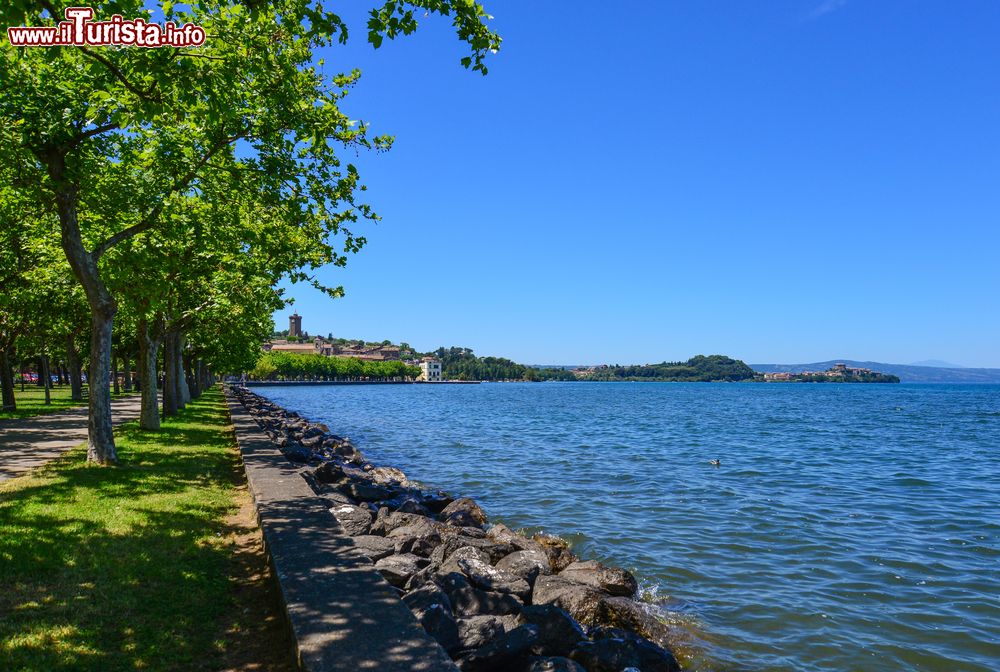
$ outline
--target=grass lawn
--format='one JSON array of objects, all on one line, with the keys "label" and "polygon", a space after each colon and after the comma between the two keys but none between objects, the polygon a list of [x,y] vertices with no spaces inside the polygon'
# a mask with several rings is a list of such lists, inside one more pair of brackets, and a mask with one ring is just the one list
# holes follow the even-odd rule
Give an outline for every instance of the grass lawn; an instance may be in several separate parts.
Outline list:
[{"label": "grass lawn", "polygon": [[61,411],[69,407],[86,404],[86,395],[87,389],[84,385],[84,401],[78,402],[70,400],[71,390],[69,385],[61,386],[53,386],[50,391],[51,405],[45,406],[44,389],[33,385],[26,385],[22,393],[19,383],[15,388],[15,398],[18,410],[11,412],[0,411],[0,419],[24,417]]},{"label": "grass lawn", "polygon": [[[15,388],[15,395],[17,410],[12,412],[6,411],[0,411],[0,420],[11,418],[20,418],[58,412],[76,406],[87,405],[88,388],[84,384],[83,389],[84,401],[71,401],[71,389],[69,385],[61,386],[53,386],[50,391],[51,405],[45,405],[44,389],[33,385],[26,385],[22,393],[19,383]],[[116,395],[112,393],[112,399],[126,394],[124,393]]]},{"label": "grass lawn", "polygon": [[134,422],[118,429],[119,467],[86,465],[82,446],[33,474],[0,483],[0,670],[102,670],[219,670],[224,669],[291,670],[291,645],[282,625],[274,580],[269,577],[228,418],[219,390],[210,390],[174,419],[166,420],[160,433],[140,432]]}]

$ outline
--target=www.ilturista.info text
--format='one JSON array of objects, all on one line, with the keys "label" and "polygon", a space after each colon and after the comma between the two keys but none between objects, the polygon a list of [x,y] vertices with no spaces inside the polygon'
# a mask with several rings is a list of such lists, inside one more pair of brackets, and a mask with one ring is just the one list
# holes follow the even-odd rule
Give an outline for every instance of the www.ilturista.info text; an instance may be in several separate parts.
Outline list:
[{"label": "www.ilturista.info text", "polygon": [[87,7],[72,7],[65,10],[66,19],[55,26],[35,27],[27,26],[7,28],[9,44],[16,47],[43,46],[136,46],[149,48],[160,47],[192,47],[204,44],[206,37],[205,29],[190,23],[179,26],[172,22],[163,24],[149,23],[142,18],[126,20],[118,14],[105,21],[93,21],[94,9]]}]

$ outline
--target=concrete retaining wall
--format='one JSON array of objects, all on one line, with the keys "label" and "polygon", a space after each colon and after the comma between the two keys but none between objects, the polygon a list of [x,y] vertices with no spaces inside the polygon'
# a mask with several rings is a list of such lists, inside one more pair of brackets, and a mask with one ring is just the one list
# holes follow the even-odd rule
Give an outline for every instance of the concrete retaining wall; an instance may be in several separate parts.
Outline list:
[{"label": "concrete retaining wall", "polygon": [[300,668],[307,672],[374,670],[389,672],[457,671],[444,650],[426,633],[397,594],[353,544],[329,511],[329,504],[313,492],[294,465],[283,456],[236,399],[226,396],[263,536],[265,548],[280,585]]}]

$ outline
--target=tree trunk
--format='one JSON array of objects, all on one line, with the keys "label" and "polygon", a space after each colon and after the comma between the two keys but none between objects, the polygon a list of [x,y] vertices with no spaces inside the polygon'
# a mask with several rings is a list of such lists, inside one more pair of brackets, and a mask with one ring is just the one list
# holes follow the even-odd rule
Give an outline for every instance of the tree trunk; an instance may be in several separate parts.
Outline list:
[{"label": "tree trunk", "polygon": [[185,373],[185,377],[187,381],[187,385],[191,399],[195,399],[200,395],[199,382],[197,378],[194,374],[193,359],[192,355],[186,354],[183,358]]},{"label": "tree trunk", "polygon": [[174,345],[177,338],[175,332],[167,332],[164,337],[163,348],[163,389],[162,393],[163,401],[163,417],[174,417],[178,411],[178,400],[177,393],[179,388],[175,381],[177,370],[174,360],[176,353]]},{"label": "tree trunk", "polygon": [[88,380],[89,387],[88,460],[104,464],[117,463],[117,456],[113,433],[109,376],[113,322],[117,309],[116,303],[101,278],[96,259],[84,246],[77,216],[77,188],[65,175],[65,153],[53,150],[38,156],[45,162],[52,184],[60,225],[61,243],[71,268],[83,287],[91,310],[92,325],[91,353]]},{"label": "tree trunk", "polygon": [[122,362],[123,368],[123,388],[125,392],[131,392],[133,387],[132,380],[132,373],[130,368],[131,362],[131,358],[129,354],[125,354],[124,358]]},{"label": "tree trunk", "polygon": [[139,352],[137,364],[140,381],[141,399],[140,428],[149,431],[156,431],[160,429],[160,423],[159,410],[157,404],[157,392],[156,377],[158,340],[152,337],[147,323],[144,319],[139,325]]},{"label": "tree trunk", "polygon": [[112,368],[111,373],[112,377],[113,393],[118,396],[121,392],[118,373],[119,366],[119,362],[117,354],[112,354]]},{"label": "tree trunk", "polygon": [[79,354],[75,347],[74,339],[72,335],[67,335],[67,365],[69,370],[69,374],[71,389],[71,399],[74,401],[83,401],[81,367],[79,359]]},{"label": "tree trunk", "polygon": [[176,379],[178,387],[178,405],[179,409],[183,409],[191,400],[191,394],[185,370],[184,361],[183,357],[186,343],[186,337],[179,332],[177,338],[175,345],[176,349],[175,364],[177,371]]},{"label": "tree trunk", "polygon": [[43,384],[45,396],[45,405],[51,405],[51,379],[49,365],[49,359],[48,355],[42,355],[41,360],[40,373],[40,377],[43,381]]},{"label": "tree trunk", "polygon": [[2,397],[2,411],[12,411],[16,410],[16,400],[14,392],[13,370],[10,363],[9,354],[6,348],[0,350],[0,397]]}]

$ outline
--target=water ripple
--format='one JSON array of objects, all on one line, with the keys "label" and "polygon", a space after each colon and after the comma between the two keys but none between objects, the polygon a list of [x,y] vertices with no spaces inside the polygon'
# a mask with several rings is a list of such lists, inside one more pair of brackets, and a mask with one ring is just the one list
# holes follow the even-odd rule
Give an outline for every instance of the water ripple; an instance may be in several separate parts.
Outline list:
[{"label": "water ripple", "polygon": [[468,386],[391,386],[263,389],[264,394],[354,438],[371,459],[401,467],[412,477],[434,486],[477,497],[493,517],[513,527],[564,534],[581,554],[633,569],[641,579],[643,599],[673,626],[677,647],[693,670],[996,670],[1000,664],[1000,386],[839,385],[721,385],[545,383]]}]

